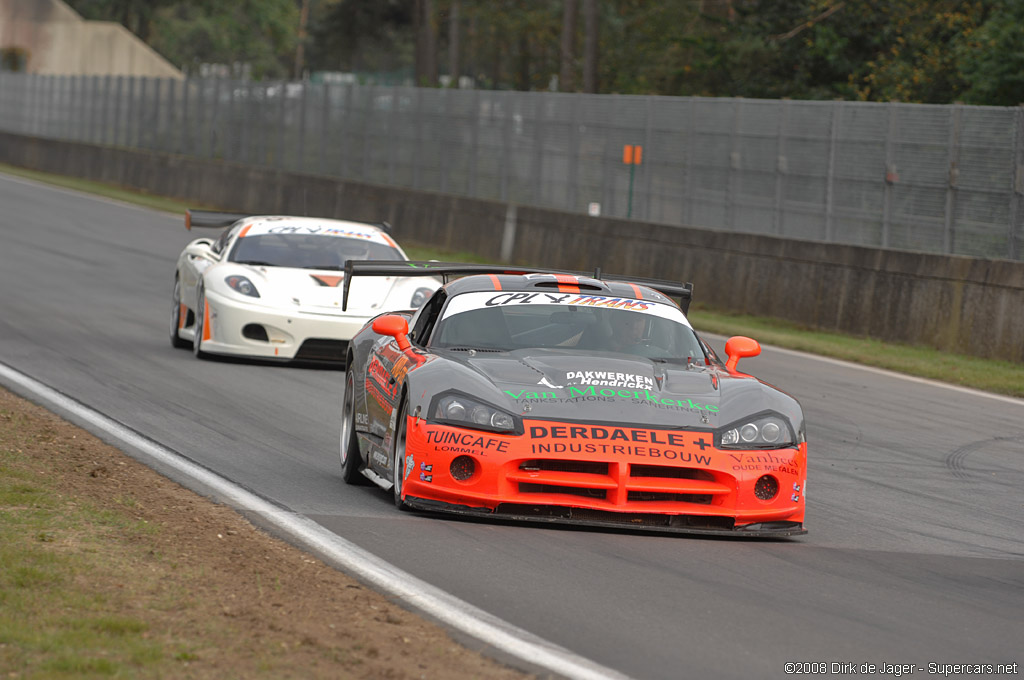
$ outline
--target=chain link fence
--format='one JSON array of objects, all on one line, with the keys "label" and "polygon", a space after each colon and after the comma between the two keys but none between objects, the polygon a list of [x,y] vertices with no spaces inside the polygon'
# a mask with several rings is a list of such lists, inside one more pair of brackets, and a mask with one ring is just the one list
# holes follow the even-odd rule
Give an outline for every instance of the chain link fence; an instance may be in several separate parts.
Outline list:
[{"label": "chain link fence", "polygon": [[[597,95],[432,89],[328,83],[30,75],[0,72],[0,129],[8,132],[212,158],[356,180],[580,212],[674,224],[849,244],[991,258],[1024,259],[1024,109],[1011,107]],[[624,164],[624,146],[643,147],[639,165]]]}]

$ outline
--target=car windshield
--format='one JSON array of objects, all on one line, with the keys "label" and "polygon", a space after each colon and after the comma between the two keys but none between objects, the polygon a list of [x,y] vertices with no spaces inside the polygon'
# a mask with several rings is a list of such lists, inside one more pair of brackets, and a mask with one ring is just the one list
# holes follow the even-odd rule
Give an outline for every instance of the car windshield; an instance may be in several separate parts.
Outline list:
[{"label": "car windshield", "polygon": [[706,360],[698,338],[679,310],[673,306],[655,302],[587,295],[558,295],[540,294],[527,299],[513,298],[516,293],[487,293],[468,293],[454,297],[449,301],[434,333],[431,345],[436,348],[494,350],[504,351],[529,348],[541,348],[614,352],[670,361]]},{"label": "car windshield", "polygon": [[230,261],[242,264],[326,270],[342,270],[349,259],[401,260],[405,259],[400,251],[385,244],[372,242],[366,239],[314,234],[272,233],[268,234],[251,235],[237,239],[229,257]]}]

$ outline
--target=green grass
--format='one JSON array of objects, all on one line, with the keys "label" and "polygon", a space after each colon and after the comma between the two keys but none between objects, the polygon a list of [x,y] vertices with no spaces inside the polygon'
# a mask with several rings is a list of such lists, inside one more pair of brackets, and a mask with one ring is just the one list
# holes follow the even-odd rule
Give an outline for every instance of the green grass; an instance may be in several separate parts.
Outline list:
[{"label": "green grass", "polygon": [[111,559],[108,537],[131,535],[136,524],[129,518],[97,510],[82,502],[72,503],[63,500],[40,474],[35,480],[27,470],[28,458],[16,448],[0,449],[0,668],[8,669],[14,677],[60,678],[65,677],[132,677],[139,670],[163,660],[163,645],[145,638],[149,626],[144,621],[115,612],[131,611],[130,593],[74,586],[81,580],[106,579],[119,565]]},{"label": "green grass", "polygon": [[[981,359],[973,356],[952,354],[926,347],[904,345],[842,334],[810,330],[800,325],[774,319],[733,314],[704,307],[697,304],[689,315],[695,327],[704,332],[726,335],[747,335],[763,343],[840,359],[973,388],[1018,397],[1024,397],[1024,364]],[[186,208],[200,206],[101,183],[31,171],[0,164],[2,172],[172,213],[183,213]],[[402,243],[410,259],[489,263],[487,259],[469,252],[442,251],[424,244]]]}]

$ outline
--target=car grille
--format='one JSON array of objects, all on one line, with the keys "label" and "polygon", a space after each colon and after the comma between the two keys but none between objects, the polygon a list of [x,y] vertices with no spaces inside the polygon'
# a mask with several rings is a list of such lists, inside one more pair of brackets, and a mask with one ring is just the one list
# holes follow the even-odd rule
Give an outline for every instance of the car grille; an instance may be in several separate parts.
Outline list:
[{"label": "car grille", "polygon": [[643,464],[620,465],[603,462],[557,459],[527,459],[505,474],[522,499],[535,498],[538,504],[579,503],[579,499],[587,499],[590,505],[604,506],[615,515],[626,513],[630,510],[671,515],[685,513],[688,507],[712,505],[716,496],[722,497],[731,493],[731,486],[723,473],[713,473],[703,469]]},{"label": "car grille", "polygon": [[312,338],[303,342],[293,359],[297,361],[337,361],[341,362],[345,360],[348,342],[341,340]]}]

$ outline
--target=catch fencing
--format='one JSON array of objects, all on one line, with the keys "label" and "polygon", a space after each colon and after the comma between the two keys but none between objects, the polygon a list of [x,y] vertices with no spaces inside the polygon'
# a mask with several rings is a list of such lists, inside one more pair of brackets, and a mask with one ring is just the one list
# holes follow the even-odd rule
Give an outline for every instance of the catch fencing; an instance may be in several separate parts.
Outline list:
[{"label": "catch fencing", "polygon": [[991,258],[1024,259],[1024,109],[1017,107],[572,94],[414,88],[330,83],[30,75],[0,72],[0,131],[165,152],[542,207],[662,223],[856,245]]}]

